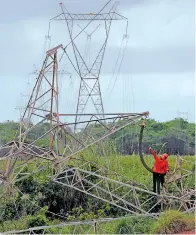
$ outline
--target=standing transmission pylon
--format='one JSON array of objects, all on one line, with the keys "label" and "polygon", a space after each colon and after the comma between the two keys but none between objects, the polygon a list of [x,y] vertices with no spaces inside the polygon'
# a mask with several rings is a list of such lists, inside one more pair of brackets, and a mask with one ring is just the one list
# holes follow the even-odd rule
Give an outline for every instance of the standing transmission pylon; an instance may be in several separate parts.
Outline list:
[{"label": "standing transmission pylon", "polygon": [[[99,79],[105,53],[111,26],[113,20],[126,20],[128,23],[127,18],[115,12],[116,4],[112,6],[108,13],[102,13],[103,10],[108,4],[110,1],[96,14],[92,13],[88,14],[75,14],[69,13],[65,7],[61,2],[62,13],[51,20],[65,21],[67,26],[70,41],[66,47],[65,45],[64,51],[75,70],[80,78],[80,83],[77,103],[75,123],[76,123],[80,120],[81,116],[86,110],[87,104],[89,108],[89,102],[91,102],[91,107],[94,107],[94,110],[99,118],[104,118],[104,109]],[[96,50],[94,47],[91,55],[95,57],[90,61],[88,56],[86,55],[83,56],[77,45],[82,43],[81,42],[77,43],[76,40],[84,34],[88,35],[87,36],[87,47],[89,44],[89,40],[91,40],[91,36],[100,29],[101,27],[103,31],[97,36],[101,36],[102,43],[101,44],[99,50]],[[73,27],[75,26],[75,21],[81,21],[81,25],[76,24],[76,26],[79,26],[80,30],[78,33],[74,34],[74,29],[78,27]],[[74,60],[72,60],[70,55],[68,52],[68,47],[72,45],[72,55],[74,55]],[[89,48],[84,48],[87,55]],[[90,27],[91,33],[86,32]],[[76,130],[77,123],[74,128],[76,132]],[[92,25],[94,27],[92,30]]]}]

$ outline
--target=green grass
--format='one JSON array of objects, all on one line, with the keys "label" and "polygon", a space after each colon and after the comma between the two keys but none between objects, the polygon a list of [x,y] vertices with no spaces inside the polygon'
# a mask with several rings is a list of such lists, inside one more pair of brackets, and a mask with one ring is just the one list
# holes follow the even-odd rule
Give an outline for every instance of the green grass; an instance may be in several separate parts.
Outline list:
[{"label": "green grass", "polygon": [[1,221],[0,224],[0,232],[10,231],[17,230],[22,230],[26,228],[28,228],[28,217],[26,216],[21,217],[19,220],[13,220]]},{"label": "green grass", "polygon": [[195,218],[194,214],[184,214],[178,211],[173,210],[169,210],[162,214],[159,218],[153,225],[151,231],[154,234],[172,234],[179,233],[185,231],[193,230],[195,227]]},{"label": "green grass", "polygon": [[[127,178],[128,179],[136,181],[145,185],[150,189],[152,186],[152,174],[145,169],[142,164],[138,155],[126,156],[115,155],[111,156],[93,156],[91,151],[85,152],[85,151],[77,157],[82,160],[95,162],[99,167],[103,167],[119,174]],[[29,163],[25,169],[25,172],[31,173],[36,167],[41,165],[48,166],[44,171],[34,175],[34,179],[41,184],[47,181],[49,176],[51,175],[51,164],[49,164],[44,161],[39,159],[34,162]],[[0,231],[3,232],[4,231],[19,230],[28,228],[28,216],[24,216],[19,219],[12,221],[4,221],[0,226]],[[116,221],[109,223],[102,223],[101,227],[102,227],[105,232],[109,234],[114,233],[120,233],[120,229],[121,225],[126,224],[132,224],[132,220],[126,219],[126,222],[120,221]],[[182,158],[190,162],[183,161],[182,166],[183,167],[188,170],[193,170],[193,164],[195,157],[193,156],[185,156]],[[194,175],[184,180],[184,187],[195,187],[195,179]],[[176,160],[176,156],[169,156],[169,162],[170,172],[172,172],[174,168]],[[86,166],[82,166],[84,162],[73,159],[68,163],[73,166],[81,166],[81,168],[85,169]],[[150,155],[145,157],[146,161],[149,166],[153,166],[154,158]],[[73,230],[73,227],[69,226],[63,228],[61,232],[65,234]],[[84,233],[94,233],[94,229],[90,229],[89,225],[84,226]],[[53,221],[47,220],[47,225],[56,224],[61,223],[58,219]],[[137,230],[141,232],[144,227],[137,221]],[[148,221],[146,225],[146,231],[148,231],[148,224],[152,225],[152,221]],[[57,232],[58,228],[51,229],[52,232]],[[83,233],[78,227],[77,233]],[[156,231],[156,225],[155,223],[153,231]],[[134,226],[128,226],[127,230],[130,229]],[[164,224],[161,226],[165,228],[166,224]],[[0,192],[1,197],[4,192]],[[21,164],[22,160],[17,163]],[[12,200],[10,196],[10,201]],[[112,175],[108,177],[112,177]]]},{"label": "green grass", "polygon": [[[124,156],[119,155],[105,156],[94,156],[90,153],[88,152],[81,155],[85,161],[90,161],[94,162],[100,166],[110,170],[117,173],[122,176],[126,177],[131,180],[134,180],[142,184],[144,184],[148,187],[151,186],[152,176],[152,174],[145,169],[142,164],[138,155]],[[193,168],[195,156],[183,156],[182,158],[186,160],[191,162],[191,163],[184,161],[183,162],[181,166],[186,169],[188,170],[192,170]],[[176,161],[176,156],[169,156],[169,164],[170,172],[171,174],[174,170],[175,165]],[[146,157],[145,155],[145,160],[149,167],[153,167],[154,160],[153,156],[149,155],[147,155]],[[82,163],[76,160],[72,160],[70,163],[73,165],[77,166],[78,164],[82,166]]]},{"label": "green grass", "polygon": [[[141,233],[146,233],[150,231],[150,229],[151,225],[154,221],[155,220],[149,217],[144,218],[139,216],[128,216],[128,217],[112,221],[98,223],[95,230],[95,227],[93,224],[84,224],[79,226],[71,225],[64,226],[60,227],[50,228],[46,230],[52,234],[73,234],[71,233],[78,234],[95,234],[95,231],[99,234],[121,234],[124,232],[130,234],[134,232]],[[28,229],[28,225],[29,221],[31,218],[31,216],[26,216],[22,217],[18,220],[10,220],[0,224],[0,232],[19,230]],[[62,223],[62,221],[56,220],[50,221],[52,220],[47,220],[47,226],[56,225]]]}]

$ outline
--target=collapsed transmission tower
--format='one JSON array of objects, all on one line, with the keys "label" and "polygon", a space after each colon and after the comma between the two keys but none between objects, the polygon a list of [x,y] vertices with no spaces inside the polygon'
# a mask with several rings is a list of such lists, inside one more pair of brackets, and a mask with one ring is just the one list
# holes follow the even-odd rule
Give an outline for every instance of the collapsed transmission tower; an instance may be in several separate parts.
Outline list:
[{"label": "collapsed transmission tower", "polygon": [[[174,195],[169,193],[158,196],[152,192],[144,185],[119,174],[118,170],[115,171],[110,169],[110,155],[104,152],[102,159],[99,154],[100,149],[104,151],[110,149],[116,153],[113,145],[119,137],[117,133],[148,116],[149,112],[135,113],[108,113],[104,111],[99,80],[102,65],[110,30],[112,21],[115,20],[126,20],[128,19],[116,13],[113,8],[107,13],[101,13],[104,8],[97,14],[70,14],[61,3],[61,8],[63,13],[53,18],[53,20],[61,20],[66,21],[68,29],[70,41],[65,47],[61,44],[47,51],[42,67],[36,79],[35,84],[22,118],[18,136],[11,141],[0,148],[0,161],[4,169],[0,169],[0,182],[6,186],[11,186],[17,190],[15,183],[19,184],[24,179],[40,173],[45,174],[51,179],[51,182],[63,188],[68,188],[73,189],[112,205],[129,213],[134,214],[142,214],[147,215],[151,214],[156,206],[160,204],[166,208],[171,208],[175,203],[180,211],[180,209],[187,211],[195,209],[195,201],[193,200],[194,190],[181,188],[176,191]],[[80,78],[80,85],[76,113],[68,113],[65,106],[63,106],[63,113],[60,109],[59,104],[59,76],[60,51],[65,54]],[[95,59],[90,67],[86,57],[82,56],[76,44],[75,40],[84,32],[88,37],[101,27],[97,25],[93,31],[89,34],[86,30],[91,23],[97,21],[104,23],[105,35],[105,39]],[[81,31],[75,35],[73,33],[73,22],[78,21],[88,21],[87,25],[82,27]],[[177,176],[182,182],[187,177],[192,177],[193,171],[185,169],[184,172],[180,172]],[[96,112],[86,112],[86,108],[91,100]],[[69,46],[72,46],[73,54],[75,58],[75,64],[67,50]],[[170,183],[176,183],[176,173]],[[63,117],[69,118],[69,121],[64,122]],[[82,125],[81,129],[77,131],[77,125]],[[30,163],[32,163],[32,168],[27,169]],[[112,156],[112,161],[116,159],[116,155]],[[89,157],[87,149],[91,154]]]},{"label": "collapsed transmission tower", "polygon": [[[127,34],[127,27],[128,23],[127,18],[115,12],[116,5],[113,6],[108,13],[100,13],[103,9],[97,14],[89,13],[91,14],[75,14],[69,13],[63,4],[61,4],[62,13],[51,20],[65,21],[67,26],[70,41],[66,47],[65,45],[64,51],[71,63],[80,78],[80,84],[76,111],[76,115],[75,122],[77,123],[80,119],[80,114],[84,113],[86,107],[90,99],[99,117],[104,117],[104,109],[99,80],[102,66],[107,44],[112,22],[113,20],[117,21],[122,20],[127,22],[126,29],[126,36]],[[91,38],[92,34],[99,28],[101,28],[103,25],[105,33],[103,33],[104,39],[100,49],[97,53],[95,58],[90,65],[87,62],[87,58],[84,57],[76,44],[75,39],[78,38],[83,32],[87,35],[87,39]],[[81,30],[77,35],[73,35],[74,27],[74,22],[78,21],[87,22],[83,27],[79,26]],[[101,22],[98,26],[96,25],[94,30],[89,35],[86,31],[91,24],[96,22]],[[74,55],[76,64],[74,63],[67,51],[68,46],[72,46],[72,52]],[[76,132],[77,125],[75,125],[75,130]]]}]

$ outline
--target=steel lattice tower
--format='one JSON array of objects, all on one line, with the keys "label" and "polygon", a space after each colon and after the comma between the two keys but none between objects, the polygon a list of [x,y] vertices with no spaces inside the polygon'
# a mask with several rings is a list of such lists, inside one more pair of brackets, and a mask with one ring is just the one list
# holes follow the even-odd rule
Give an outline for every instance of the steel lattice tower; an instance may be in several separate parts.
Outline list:
[{"label": "steel lattice tower", "polygon": [[[98,14],[89,13],[91,14],[70,14],[61,2],[62,13],[51,20],[62,20],[66,21],[70,42],[64,49],[64,51],[72,65],[76,71],[80,78],[80,83],[77,102],[75,123],[77,123],[80,119],[80,114],[83,114],[88,103],[91,100],[95,109],[95,111],[100,118],[104,118],[104,108],[101,91],[99,79],[105,53],[109,35],[111,26],[113,20],[126,20],[128,23],[127,18],[115,12],[116,4],[112,7],[108,13],[102,13],[103,7]],[[83,32],[87,34],[85,30],[93,21],[99,21],[104,27],[104,41],[94,60],[90,66],[87,63],[87,59],[82,56],[74,40]],[[73,34],[74,21],[86,21],[87,23],[85,27],[80,27],[81,31],[74,37]],[[67,52],[67,48],[70,44],[72,47],[76,63],[75,65]],[[76,130],[76,124],[75,126],[75,132]],[[127,34],[127,28],[126,31]]]},{"label": "steel lattice tower", "polygon": [[[61,44],[47,51],[42,67],[37,77],[30,97],[22,118],[19,133],[13,140],[0,147],[0,165],[3,166],[0,172],[0,184],[3,184],[8,192],[22,192],[14,188],[16,182],[18,183],[31,176],[41,173],[50,178],[53,183],[64,188],[68,187],[112,205],[125,211],[132,214],[152,215],[155,207],[160,204],[166,208],[171,209],[173,205],[177,205],[178,210],[190,211],[195,209],[195,202],[192,198],[194,195],[194,189],[190,188],[186,190],[183,186],[183,180],[187,177],[192,176],[194,172],[189,169],[184,169],[180,167],[180,162],[176,162],[178,172],[174,171],[170,176],[168,183],[177,184],[181,179],[181,187],[176,191],[174,195],[167,193],[157,197],[156,193],[152,192],[144,185],[123,175],[119,175],[118,168],[115,171],[110,168],[109,162],[111,151],[116,154],[116,150],[114,146],[110,146],[110,141],[107,137],[112,137],[114,142],[120,136],[115,134],[127,127],[137,123],[140,119],[148,118],[149,112],[137,113],[104,113],[99,78],[112,20],[124,20],[126,18],[112,11],[111,9],[109,13],[99,14],[102,10],[97,14],[75,14],[65,13],[62,5],[63,13],[56,17],[57,20],[66,20],[67,25],[71,42],[65,47]],[[80,78],[80,87],[78,96],[77,113],[62,113],[59,107],[59,102],[60,98],[59,93],[59,51],[64,51]],[[87,66],[87,62],[81,55],[74,40],[86,29],[90,23],[96,19],[104,22],[106,35],[104,42],[91,67]],[[78,35],[73,36],[73,20],[86,20],[89,22]],[[90,98],[93,102],[97,113],[84,113],[84,110]],[[76,61],[76,67],[67,52],[68,45],[72,45]],[[140,156],[142,163],[145,163],[142,154],[142,134],[144,127],[144,123],[141,129],[139,142]],[[83,129],[76,133],[73,132],[74,127],[82,122]],[[27,232],[32,233],[42,228],[36,227],[18,232]],[[99,135],[91,129],[97,126],[103,131]],[[104,150],[111,147],[108,152],[99,155],[99,149]],[[74,117],[68,122],[62,121],[62,117]],[[92,160],[84,151],[87,149],[91,151]],[[81,116],[86,117],[87,121],[78,121]],[[47,226],[43,226],[43,233],[47,232]],[[26,168],[31,162],[35,167]],[[45,123],[47,128],[39,132]],[[40,140],[44,141],[44,145],[40,145]],[[104,156],[101,162],[99,160],[102,155]],[[5,212],[1,211],[0,217]],[[34,134],[32,137],[32,130]]]}]

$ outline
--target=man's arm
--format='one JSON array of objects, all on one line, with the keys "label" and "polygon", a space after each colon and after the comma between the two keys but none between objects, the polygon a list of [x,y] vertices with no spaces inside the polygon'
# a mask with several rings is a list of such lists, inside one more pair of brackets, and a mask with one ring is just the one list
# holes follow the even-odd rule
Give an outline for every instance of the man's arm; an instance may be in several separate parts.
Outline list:
[{"label": "man's arm", "polygon": [[149,150],[154,157],[155,159],[155,161],[158,157],[155,151],[150,147]]}]

